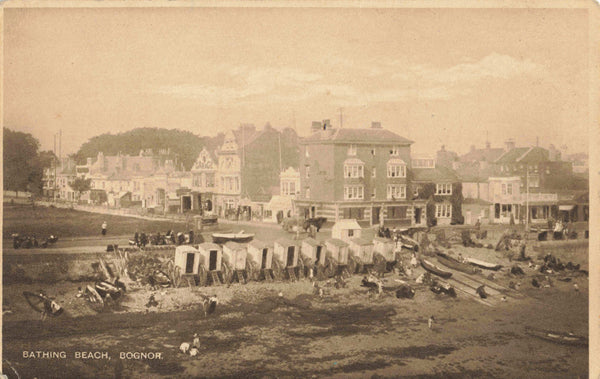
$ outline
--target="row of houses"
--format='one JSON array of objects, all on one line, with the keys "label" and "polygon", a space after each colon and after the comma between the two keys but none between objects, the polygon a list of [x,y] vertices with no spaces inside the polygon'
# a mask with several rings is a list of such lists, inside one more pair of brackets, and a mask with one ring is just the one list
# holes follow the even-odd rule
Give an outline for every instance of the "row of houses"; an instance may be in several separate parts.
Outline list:
[{"label": "row of houses", "polygon": [[[332,221],[355,218],[361,225],[425,226],[470,223],[518,223],[526,221],[527,213],[530,222],[547,222],[549,218],[588,221],[587,179],[573,172],[573,163],[561,160],[560,151],[538,147],[516,147],[513,140],[507,141],[504,148],[494,148],[488,143],[484,149],[472,149],[461,156],[442,147],[435,157],[415,157],[411,152],[412,141],[382,127],[380,123],[374,122],[368,129],[334,128],[328,120],[312,123],[310,136],[299,139],[292,129],[277,130],[268,125],[259,131],[252,125],[243,125],[226,133],[222,144],[213,150],[204,147],[190,170],[186,171],[177,164],[177,159],[168,149],[155,152],[145,150],[134,156],[125,155],[107,156],[100,153],[81,166],[67,160],[57,169],[47,168],[45,189],[55,197],[68,201],[81,201],[117,207],[134,207],[161,212],[177,212],[210,213],[237,219],[277,222],[294,215],[309,217],[325,217]],[[91,190],[80,195],[69,185],[78,177],[91,179]]]}]

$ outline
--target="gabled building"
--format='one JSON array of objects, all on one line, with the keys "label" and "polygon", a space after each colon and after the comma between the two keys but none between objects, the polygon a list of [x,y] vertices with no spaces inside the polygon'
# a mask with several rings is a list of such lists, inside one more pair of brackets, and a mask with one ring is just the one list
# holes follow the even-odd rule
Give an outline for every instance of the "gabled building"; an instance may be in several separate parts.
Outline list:
[{"label": "gabled building", "polygon": [[410,147],[414,142],[381,127],[380,123],[373,123],[370,129],[334,129],[326,119],[323,123],[313,123],[311,136],[301,140],[300,165],[300,175],[301,187],[295,202],[300,214],[309,217],[325,217],[332,221],[343,219],[355,219],[364,225],[377,225],[382,220],[391,225],[413,225],[414,205],[407,192],[410,185],[407,173],[410,169],[411,157]]},{"label": "gabled building", "polygon": [[552,146],[548,150],[538,146],[526,147],[516,147],[513,146],[494,161],[495,170],[497,175],[504,176],[519,176],[521,179],[521,185],[527,187],[531,190],[549,190],[570,189],[569,178],[573,177],[572,162],[567,162],[560,160],[560,152]]},{"label": "gabled building", "polygon": [[433,158],[422,158],[418,159],[413,159],[411,174],[411,196],[415,203],[413,216],[415,225],[423,226],[426,224],[430,226],[435,225],[461,224],[463,222],[462,211],[462,191],[460,179],[452,169],[444,166],[438,166]]},{"label": "gabled building", "polygon": [[210,153],[208,149],[204,147],[198,156],[191,169],[191,185],[189,189],[181,193],[181,208],[183,212],[190,211],[196,213],[212,212],[213,208],[215,193],[217,187],[216,183],[217,163],[217,156]]},{"label": "gabled building", "polygon": [[280,131],[267,124],[260,130],[250,124],[244,124],[237,129],[228,131],[225,135],[223,143],[217,152],[218,165],[216,174],[217,188],[215,199],[218,213],[223,216],[235,213],[237,218],[241,213],[250,216],[260,214],[273,195],[279,193],[280,175],[283,167],[298,167],[298,154],[297,135],[293,129],[285,128]]}]

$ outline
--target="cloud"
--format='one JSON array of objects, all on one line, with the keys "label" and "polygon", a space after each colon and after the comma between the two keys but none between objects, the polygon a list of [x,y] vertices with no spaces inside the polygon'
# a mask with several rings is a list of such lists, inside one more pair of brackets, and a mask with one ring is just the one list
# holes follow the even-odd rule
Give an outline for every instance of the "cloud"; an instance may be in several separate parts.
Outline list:
[{"label": "cloud", "polygon": [[470,83],[474,81],[486,79],[509,79],[521,75],[535,75],[543,73],[543,67],[535,63],[528,59],[519,59],[506,55],[495,53],[491,53],[480,60],[476,62],[467,62],[458,64],[444,69],[434,68],[430,66],[422,65],[415,65],[393,75],[392,79],[408,80],[414,80],[418,79],[430,82],[451,84]]},{"label": "cloud", "polygon": [[187,84],[152,87],[149,92],[180,98],[193,99],[206,106],[254,105],[314,101],[329,101],[337,105],[350,106],[359,106],[377,103],[394,103],[412,100],[441,100],[470,93],[483,80],[504,80],[523,75],[536,75],[543,72],[543,67],[527,59],[519,59],[506,55],[492,53],[477,61],[464,61],[448,68],[438,68],[422,64],[409,66],[399,61],[356,63],[344,58],[332,58],[331,62],[343,68],[328,74],[315,73],[292,67],[221,66],[218,73],[228,80],[223,80],[223,84]]}]

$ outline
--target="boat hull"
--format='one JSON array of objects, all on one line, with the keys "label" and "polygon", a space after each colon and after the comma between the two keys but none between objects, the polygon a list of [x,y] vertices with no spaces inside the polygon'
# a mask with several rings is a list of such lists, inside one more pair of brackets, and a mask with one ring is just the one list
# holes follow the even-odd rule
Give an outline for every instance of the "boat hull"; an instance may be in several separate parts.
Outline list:
[{"label": "boat hull", "polygon": [[223,244],[227,242],[246,243],[252,241],[254,235],[233,235],[217,234],[213,234],[212,237],[213,243],[219,244]]},{"label": "boat hull", "polygon": [[502,265],[497,264],[493,264],[486,262],[470,258],[466,258],[466,262],[470,264],[487,270],[497,271],[501,269]]},{"label": "boat hull", "polygon": [[578,346],[588,346],[588,338],[586,337],[567,334],[556,332],[531,329],[527,329],[526,333],[532,336],[552,342],[560,344]]},{"label": "boat hull", "polygon": [[437,259],[439,263],[449,268],[454,269],[461,272],[472,275],[478,273],[480,270],[469,265],[460,262],[455,260],[448,256],[442,253],[438,253]]},{"label": "boat hull", "polygon": [[450,278],[452,275],[452,273],[441,269],[432,263],[428,261],[423,259],[421,262],[422,267],[427,271],[443,278],[446,279]]}]

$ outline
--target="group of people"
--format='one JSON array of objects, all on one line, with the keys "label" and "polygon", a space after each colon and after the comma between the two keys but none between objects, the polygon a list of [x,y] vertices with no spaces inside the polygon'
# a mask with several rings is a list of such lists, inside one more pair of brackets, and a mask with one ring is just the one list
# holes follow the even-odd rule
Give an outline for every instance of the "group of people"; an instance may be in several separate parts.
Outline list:
[{"label": "group of people", "polygon": [[11,236],[13,240],[13,249],[26,248],[36,248],[40,247],[45,248],[50,244],[55,243],[58,239],[58,237],[51,235],[47,238],[41,242],[39,242],[35,234],[31,236],[27,236],[23,237],[17,233],[13,233]]},{"label": "group of people", "polygon": [[169,230],[164,236],[159,232],[148,235],[144,232],[140,233],[136,231],[132,240],[130,240],[130,244],[138,247],[143,248],[149,244],[154,245],[164,245],[171,244],[176,245],[193,244],[198,242],[193,230],[190,230],[186,235],[182,232],[175,233],[173,230]]}]

